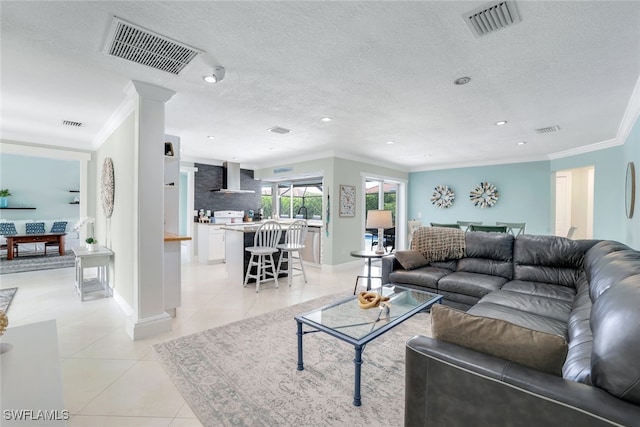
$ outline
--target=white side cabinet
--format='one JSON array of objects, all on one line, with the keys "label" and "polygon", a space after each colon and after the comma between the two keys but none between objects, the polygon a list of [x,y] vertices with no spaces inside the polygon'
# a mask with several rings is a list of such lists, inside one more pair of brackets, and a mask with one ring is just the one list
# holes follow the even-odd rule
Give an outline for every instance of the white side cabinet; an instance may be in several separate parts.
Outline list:
[{"label": "white side cabinet", "polygon": [[221,225],[209,224],[198,224],[198,262],[205,264],[221,263],[225,261],[225,231]]}]

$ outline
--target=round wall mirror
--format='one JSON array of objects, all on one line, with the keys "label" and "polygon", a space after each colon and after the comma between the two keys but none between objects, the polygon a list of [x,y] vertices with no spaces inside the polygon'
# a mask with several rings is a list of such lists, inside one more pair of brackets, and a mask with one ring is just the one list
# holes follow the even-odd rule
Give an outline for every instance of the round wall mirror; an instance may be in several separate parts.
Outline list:
[{"label": "round wall mirror", "polygon": [[635,197],[635,167],[633,162],[629,162],[627,166],[625,188],[625,204],[626,214],[627,218],[632,218],[634,213]]}]

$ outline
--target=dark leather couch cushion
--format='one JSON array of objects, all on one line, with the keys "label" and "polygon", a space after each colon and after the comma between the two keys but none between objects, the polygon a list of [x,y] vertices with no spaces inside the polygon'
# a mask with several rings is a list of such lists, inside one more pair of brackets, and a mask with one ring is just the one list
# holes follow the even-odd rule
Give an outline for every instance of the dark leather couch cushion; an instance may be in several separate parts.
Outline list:
[{"label": "dark leather couch cushion", "polygon": [[597,243],[585,253],[584,264],[584,268],[586,272],[588,281],[591,282],[591,273],[594,263],[598,262],[604,255],[614,252],[624,250],[630,250],[630,247],[620,242],[606,240]]},{"label": "dark leather couch cushion", "polygon": [[509,280],[513,278],[513,266],[512,262],[499,261],[490,259],[472,258],[467,258],[458,259],[457,271],[483,274],[503,277]]},{"label": "dark leather couch cushion", "polygon": [[567,301],[554,299],[546,297],[524,294],[516,292],[501,290],[497,290],[483,297],[480,301],[480,303],[486,302],[509,307],[526,312],[535,314],[567,323],[573,304]]},{"label": "dark leather couch cushion", "polygon": [[450,270],[431,266],[427,266],[411,270],[396,270],[389,274],[389,281],[392,283],[417,285],[427,287],[434,290],[438,290],[438,280],[453,272]]},{"label": "dark leather couch cushion", "polygon": [[469,232],[465,234],[465,240],[466,248],[465,257],[474,258],[490,259],[509,262],[513,261],[513,250],[514,238],[511,234],[503,233]]},{"label": "dark leather couch cushion", "polygon": [[431,310],[433,337],[478,351],[495,356],[554,375],[559,375],[567,353],[567,343],[563,337],[530,329],[499,319],[476,316],[440,305],[434,305]]},{"label": "dark leather couch cushion", "polygon": [[586,384],[591,385],[591,356],[593,344],[593,337],[590,326],[590,317],[592,306],[591,300],[589,296],[589,288],[584,271],[580,276],[577,283],[577,293],[574,300],[573,308],[568,321],[568,342],[569,344],[567,357],[563,369],[563,378],[574,381]]},{"label": "dark leather couch cushion", "polygon": [[542,332],[559,335],[567,339],[567,323],[532,313],[525,312],[511,307],[487,302],[480,302],[466,311],[470,314],[504,320],[524,327]]},{"label": "dark leather couch cushion", "polygon": [[613,395],[640,405],[640,334],[637,329],[640,324],[640,274],[625,279],[605,292],[594,302],[591,317],[591,325],[594,339],[593,344],[591,378],[593,384],[606,390]]},{"label": "dark leather couch cushion", "polygon": [[514,246],[514,279],[519,280],[552,284],[574,287],[577,276],[582,267],[585,252],[594,245],[597,241],[578,241],[555,236],[521,235],[516,240]]},{"label": "dark leather couch cushion", "polygon": [[[477,303],[481,298],[461,294],[455,293],[440,290],[437,292],[443,296],[443,303],[451,306],[455,308],[467,310]],[[456,304],[447,304],[447,302],[452,302]]]},{"label": "dark leather couch cushion", "polygon": [[567,301],[573,303],[576,294],[575,289],[562,286],[554,285],[545,283],[524,281],[520,280],[514,280],[506,283],[501,289],[531,295],[547,297]]},{"label": "dark leather couch cushion", "polygon": [[456,271],[440,279],[438,283],[438,290],[467,295],[478,298],[480,298],[493,291],[501,288],[503,284],[507,282],[507,279],[503,277],[466,272]]},{"label": "dark leather couch cushion", "polygon": [[513,278],[513,236],[509,234],[499,233],[469,232],[465,234],[465,245],[466,243],[465,257],[459,260],[457,264],[457,270],[467,272],[501,276],[509,279]]},{"label": "dark leather couch cushion", "polygon": [[591,262],[589,271],[590,281],[590,292],[591,300],[595,302],[599,296],[612,286],[615,285],[625,278],[633,275],[640,274],[640,252],[629,249],[627,250],[618,250],[604,255],[596,261]]}]

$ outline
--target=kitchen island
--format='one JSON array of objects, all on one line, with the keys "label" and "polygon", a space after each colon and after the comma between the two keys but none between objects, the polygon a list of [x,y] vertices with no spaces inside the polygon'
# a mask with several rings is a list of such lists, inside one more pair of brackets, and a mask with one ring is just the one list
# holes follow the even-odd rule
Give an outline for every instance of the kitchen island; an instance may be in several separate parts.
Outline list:
[{"label": "kitchen island", "polygon": [[[236,283],[243,283],[246,270],[248,266],[251,255],[245,248],[253,246],[255,234],[262,222],[246,222],[239,224],[228,224],[224,227],[225,231],[225,257],[227,274],[229,279]],[[322,227],[322,221],[315,220],[308,220],[308,237],[306,241],[317,241],[317,250],[312,251],[318,253],[317,259],[319,264],[319,242],[320,233],[318,232]],[[284,230],[280,241],[284,242],[286,233],[286,229],[294,220],[282,220],[278,221]],[[277,265],[280,254],[279,252],[274,255],[274,261]],[[286,277],[286,272],[282,272],[278,277]],[[256,282],[250,278],[250,282]]]}]

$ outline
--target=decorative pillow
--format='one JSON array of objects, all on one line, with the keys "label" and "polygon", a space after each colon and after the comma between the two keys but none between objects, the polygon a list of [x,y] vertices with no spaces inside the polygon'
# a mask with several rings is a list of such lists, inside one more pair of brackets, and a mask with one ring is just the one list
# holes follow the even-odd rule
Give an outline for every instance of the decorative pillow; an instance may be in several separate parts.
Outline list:
[{"label": "decorative pillow", "polygon": [[396,251],[395,256],[398,261],[405,270],[411,270],[428,265],[430,265],[428,261],[419,251],[409,250],[403,251]]},{"label": "decorative pillow", "polygon": [[51,229],[51,233],[64,233],[66,230],[67,222],[65,221],[58,221],[54,222]]},{"label": "decorative pillow", "polygon": [[26,234],[42,234],[46,233],[44,225],[44,222],[34,222],[32,223],[26,223]]},{"label": "decorative pillow", "polygon": [[562,368],[566,358],[568,346],[564,337],[533,330],[498,319],[476,316],[443,305],[437,304],[431,308],[432,326],[433,334],[435,338],[498,357],[550,374],[561,376]]},{"label": "decorative pillow", "polygon": [[14,223],[4,222],[5,223],[0,223],[0,235],[13,235],[17,234],[17,231]]}]

